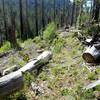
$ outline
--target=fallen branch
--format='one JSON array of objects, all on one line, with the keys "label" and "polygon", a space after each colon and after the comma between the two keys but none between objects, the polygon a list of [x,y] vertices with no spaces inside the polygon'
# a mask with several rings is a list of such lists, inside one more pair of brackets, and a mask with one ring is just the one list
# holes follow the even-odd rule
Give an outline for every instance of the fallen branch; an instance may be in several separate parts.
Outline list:
[{"label": "fallen branch", "polygon": [[33,69],[41,66],[45,64],[51,59],[52,55],[52,53],[48,51],[43,52],[40,56],[38,56],[36,60],[30,62],[23,67],[16,71],[4,76],[0,78],[0,98],[8,94],[12,93],[12,92],[21,88],[22,88],[23,84],[24,84],[23,75],[22,73],[25,72],[29,71],[27,72],[29,72],[33,70]]}]

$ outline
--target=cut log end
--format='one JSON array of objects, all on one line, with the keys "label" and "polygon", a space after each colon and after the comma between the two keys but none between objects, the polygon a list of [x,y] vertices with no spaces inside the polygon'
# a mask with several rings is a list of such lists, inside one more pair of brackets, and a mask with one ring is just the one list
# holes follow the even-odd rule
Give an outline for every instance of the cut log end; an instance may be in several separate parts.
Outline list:
[{"label": "cut log end", "polygon": [[95,63],[95,59],[92,55],[88,53],[84,53],[83,55],[83,59],[88,63]]},{"label": "cut log end", "polygon": [[93,45],[92,47],[88,47],[84,53],[83,54],[83,59],[88,63],[100,63],[100,59],[99,61],[100,57],[100,50],[97,50]]}]

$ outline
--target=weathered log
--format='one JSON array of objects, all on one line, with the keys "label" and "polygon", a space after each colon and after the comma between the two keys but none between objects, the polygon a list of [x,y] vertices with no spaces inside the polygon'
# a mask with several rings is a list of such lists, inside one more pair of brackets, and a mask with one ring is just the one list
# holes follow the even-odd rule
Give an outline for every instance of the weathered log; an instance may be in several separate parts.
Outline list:
[{"label": "weathered log", "polygon": [[23,67],[16,71],[4,76],[0,78],[0,98],[8,94],[12,93],[12,92],[21,88],[22,88],[23,84],[24,84],[23,77],[23,73],[22,75],[23,72],[32,71],[33,69],[41,66],[48,62],[51,58],[52,57],[52,53],[48,51],[43,52],[40,56],[38,56],[36,60],[30,62]]},{"label": "weathered log", "polygon": [[48,51],[43,52],[40,56],[36,57],[38,58],[30,62],[23,67],[18,70],[22,72],[32,71],[34,68],[39,67],[43,65],[48,62],[51,58],[52,57],[52,53]]},{"label": "weathered log", "polygon": [[17,71],[15,72],[13,72],[1,78],[0,79],[0,98],[6,95],[11,93],[16,90],[20,90],[18,89],[22,88],[24,82],[23,81],[23,77],[21,72]]},{"label": "weathered log", "polygon": [[89,85],[84,87],[83,89],[88,90],[94,88],[99,85],[100,85],[100,80],[99,80],[95,82],[90,84]]},{"label": "weathered log", "polygon": [[98,60],[100,57],[100,50],[97,50],[95,46],[91,46],[93,47],[88,47],[86,51],[84,52],[82,56],[84,60],[88,63],[97,63],[98,62],[99,64]]}]

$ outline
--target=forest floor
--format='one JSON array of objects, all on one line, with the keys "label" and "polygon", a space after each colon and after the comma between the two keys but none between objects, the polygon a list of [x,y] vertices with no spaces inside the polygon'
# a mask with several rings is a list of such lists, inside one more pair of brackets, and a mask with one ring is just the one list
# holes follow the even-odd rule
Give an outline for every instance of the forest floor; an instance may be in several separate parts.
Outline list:
[{"label": "forest floor", "polygon": [[[39,40],[38,37],[35,39],[34,40],[30,39],[20,44],[23,49],[20,51],[10,50],[10,53],[0,59],[0,68],[2,69],[10,67],[14,65],[21,67],[27,63],[29,59],[34,59],[40,54],[39,51],[46,50],[52,50],[53,54],[53,57],[49,63],[41,68],[35,76],[33,73],[34,80],[32,81],[42,88],[42,92],[36,93],[29,88],[27,89],[25,89],[25,93],[27,100],[97,100],[97,97],[100,97],[100,88],[94,91],[94,90],[87,92],[83,92],[82,88],[90,83],[100,79],[100,68],[96,68],[96,71],[94,72],[90,72],[87,68],[88,65],[86,65],[82,58],[82,54],[84,50],[84,48],[82,44],[80,43],[76,37],[74,37],[72,32],[68,32],[61,30],[58,31],[60,39],[63,39],[64,43],[63,47],[62,47],[60,52],[54,52],[53,49],[54,46],[52,44],[49,48],[47,45],[43,40]],[[59,46],[58,47],[54,48],[58,50],[60,44],[57,45]]]}]

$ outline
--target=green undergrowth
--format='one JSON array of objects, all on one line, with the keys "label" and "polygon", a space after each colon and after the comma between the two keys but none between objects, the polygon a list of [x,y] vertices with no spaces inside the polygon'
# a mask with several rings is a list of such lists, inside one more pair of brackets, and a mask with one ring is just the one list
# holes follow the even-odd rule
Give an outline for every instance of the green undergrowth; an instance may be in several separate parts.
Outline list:
[{"label": "green undergrowth", "polygon": [[3,46],[1,47],[0,48],[0,53],[3,53],[8,51],[12,49],[11,48],[10,42],[5,42]]},{"label": "green undergrowth", "polygon": [[53,22],[49,24],[48,24],[44,32],[43,33],[43,39],[49,43],[53,41],[53,40],[56,36],[55,32],[56,34],[56,26],[54,22]]},{"label": "green undergrowth", "polygon": [[[22,58],[24,56],[26,51],[29,50],[34,54],[32,55],[36,55],[34,50],[33,49],[35,46],[35,49],[39,49],[50,50],[53,52],[53,56],[49,63],[37,70],[31,73],[23,73],[25,84],[25,86],[23,90],[22,89],[23,93],[19,92],[14,94],[13,99],[5,99],[8,100],[96,100],[98,96],[97,95],[100,89],[100,87],[99,86],[92,90],[88,90],[88,91],[83,90],[83,87],[92,82],[98,79],[100,76],[99,72],[100,72],[99,68],[95,71],[97,72],[90,72],[87,68],[87,66],[84,62],[82,58],[82,54],[84,50],[84,48],[75,36],[76,36],[75,33],[69,33],[69,35],[65,38],[60,38],[57,35],[55,39],[54,37],[56,36],[53,33],[56,31],[51,27],[55,25],[53,23],[44,31],[45,35],[43,36],[44,38],[44,40],[39,37],[37,37],[33,39],[28,40],[21,44],[21,46],[25,48],[25,51],[19,53]],[[43,94],[41,93],[35,94],[35,92],[31,90],[30,91],[30,86],[31,82],[34,82],[43,88],[44,92]],[[20,98],[22,97],[26,99],[17,99],[15,98]],[[51,36],[52,38],[52,40],[48,41],[49,37],[51,39]],[[27,63],[28,56],[26,60],[24,59]],[[28,48],[33,48],[31,50]],[[33,47],[32,46],[32,44],[34,44]],[[56,32],[55,34],[58,35]],[[53,35],[54,35],[53,38],[52,36]],[[52,30],[49,29],[51,28]],[[30,54],[29,57],[30,59]]]}]

